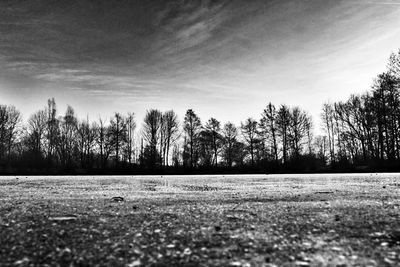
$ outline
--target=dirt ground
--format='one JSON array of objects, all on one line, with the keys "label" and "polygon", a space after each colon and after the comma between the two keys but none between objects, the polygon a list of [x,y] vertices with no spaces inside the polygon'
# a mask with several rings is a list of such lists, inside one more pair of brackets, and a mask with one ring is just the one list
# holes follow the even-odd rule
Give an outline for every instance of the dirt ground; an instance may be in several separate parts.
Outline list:
[{"label": "dirt ground", "polygon": [[400,266],[400,174],[375,174],[366,174],[204,176],[78,177],[0,177],[0,266],[223,266]]}]

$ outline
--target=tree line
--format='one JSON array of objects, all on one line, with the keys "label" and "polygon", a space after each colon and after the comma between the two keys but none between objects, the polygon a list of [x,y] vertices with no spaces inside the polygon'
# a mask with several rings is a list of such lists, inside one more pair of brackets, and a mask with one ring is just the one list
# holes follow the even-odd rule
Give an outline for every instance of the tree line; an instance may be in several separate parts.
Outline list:
[{"label": "tree line", "polygon": [[230,122],[223,124],[214,117],[203,123],[194,110],[188,109],[181,121],[173,110],[163,112],[153,108],[146,112],[143,122],[138,126],[133,113],[124,114],[116,113],[108,120],[100,118],[94,121],[78,118],[72,107],[68,106],[64,114],[60,115],[54,98],[49,99],[45,107],[31,115],[26,122],[22,121],[21,113],[13,106],[0,105],[0,173],[41,173],[45,174],[72,173],[80,174],[93,173],[182,173],[289,172],[400,170],[400,52],[391,55],[385,72],[377,76],[370,90],[362,94],[352,95],[345,101],[323,104],[321,114],[323,135],[315,135],[313,121],[310,115],[300,108],[268,103],[262,112],[260,119],[249,118],[237,125]]}]

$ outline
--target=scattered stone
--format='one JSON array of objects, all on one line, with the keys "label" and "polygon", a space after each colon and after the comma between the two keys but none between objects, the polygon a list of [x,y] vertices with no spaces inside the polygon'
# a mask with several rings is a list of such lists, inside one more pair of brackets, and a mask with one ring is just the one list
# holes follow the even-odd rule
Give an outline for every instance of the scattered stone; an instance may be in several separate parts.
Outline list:
[{"label": "scattered stone", "polygon": [[15,262],[14,261],[14,265],[21,265],[29,262],[30,261],[29,258],[25,257],[24,258]]},{"label": "scattered stone", "polygon": [[112,197],[111,200],[113,202],[124,202],[125,201],[123,197],[117,196],[119,197]]},{"label": "scattered stone", "polygon": [[386,235],[386,233],[382,232],[377,232],[370,234],[370,236],[375,237],[381,237]]},{"label": "scattered stone", "polygon": [[295,261],[295,265],[298,266],[304,266],[305,267],[310,266],[310,263],[305,261]]},{"label": "scattered stone", "polygon": [[192,253],[191,249],[190,248],[186,248],[183,252],[184,255],[191,255]]},{"label": "scattered stone", "polygon": [[137,267],[142,265],[141,261],[139,260],[141,259],[138,259],[132,262],[127,265],[129,267]]},{"label": "scattered stone", "polygon": [[390,259],[385,257],[384,260],[384,262],[390,265],[394,265],[395,263],[396,262]]},{"label": "scattered stone", "polygon": [[49,220],[54,221],[73,221],[77,220],[78,217],[75,215],[65,215],[65,216],[49,217]]},{"label": "scattered stone", "polygon": [[353,260],[357,260],[358,258],[358,256],[357,255],[354,255],[350,256],[350,259]]},{"label": "scattered stone", "polygon": [[397,252],[392,251],[387,253],[388,254],[388,258],[392,259],[396,259],[397,254],[395,253]]},{"label": "scattered stone", "polygon": [[337,252],[343,251],[342,250],[342,248],[338,247],[332,247],[331,250]]}]

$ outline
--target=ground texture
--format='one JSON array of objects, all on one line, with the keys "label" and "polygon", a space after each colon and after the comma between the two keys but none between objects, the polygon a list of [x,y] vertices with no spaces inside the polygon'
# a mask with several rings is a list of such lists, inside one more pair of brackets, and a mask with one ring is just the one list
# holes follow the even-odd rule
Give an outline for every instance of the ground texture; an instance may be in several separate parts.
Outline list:
[{"label": "ground texture", "polygon": [[0,177],[0,266],[212,266],[400,266],[400,174],[337,174],[333,175],[280,175],[246,176],[118,177]]}]

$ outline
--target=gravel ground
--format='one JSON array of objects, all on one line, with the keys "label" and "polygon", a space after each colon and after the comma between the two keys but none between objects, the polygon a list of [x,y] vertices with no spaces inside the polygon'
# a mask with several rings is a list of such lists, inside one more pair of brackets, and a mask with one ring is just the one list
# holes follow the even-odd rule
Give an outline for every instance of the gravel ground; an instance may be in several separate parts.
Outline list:
[{"label": "gravel ground", "polygon": [[108,177],[104,176],[12,177],[0,177],[0,266],[400,266],[400,174],[375,174],[302,175],[174,176]]}]

